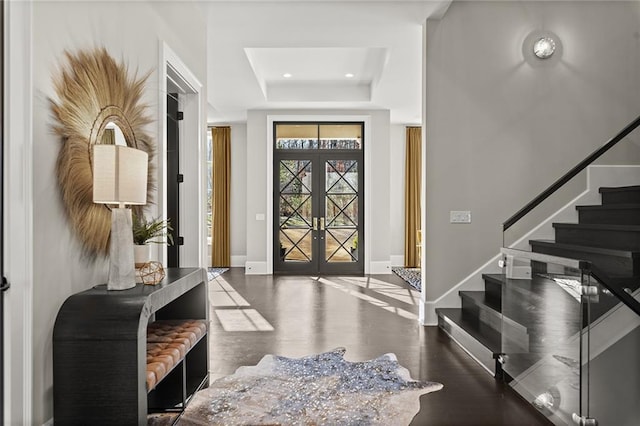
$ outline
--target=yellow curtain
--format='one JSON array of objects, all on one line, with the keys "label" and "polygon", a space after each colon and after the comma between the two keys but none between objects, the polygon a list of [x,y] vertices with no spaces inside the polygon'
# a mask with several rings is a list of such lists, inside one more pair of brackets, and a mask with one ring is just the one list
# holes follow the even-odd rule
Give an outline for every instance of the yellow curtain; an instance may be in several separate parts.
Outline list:
[{"label": "yellow curtain", "polygon": [[101,144],[106,144],[115,145],[115,130],[111,129],[105,129],[104,132]]},{"label": "yellow curtain", "polygon": [[213,142],[212,153],[212,213],[212,267],[226,267],[230,266],[230,171],[231,129],[228,127],[215,127],[211,129]]},{"label": "yellow curtain", "polygon": [[418,235],[420,230],[421,222],[421,157],[421,127],[406,127],[406,149],[405,172],[405,260],[404,258],[405,267],[420,267],[420,256]]}]

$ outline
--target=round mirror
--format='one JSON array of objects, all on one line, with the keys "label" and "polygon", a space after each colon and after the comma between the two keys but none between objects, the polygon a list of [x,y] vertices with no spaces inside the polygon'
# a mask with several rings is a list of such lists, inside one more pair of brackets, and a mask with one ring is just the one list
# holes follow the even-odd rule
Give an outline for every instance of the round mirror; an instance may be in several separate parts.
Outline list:
[{"label": "round mirror", "polygon": [[[91,161],[91,148],[93,144],[110,143],[129,146],[147,152],[149,160],[147,194],[148,201],[153,198],[155,170],[152,166],[154,153],[154,145],[144,128],[151,121],[147,115],[147,106],[140,102],[146,77],[127,76],[127,67],[115,61],[104,49],[87,50],[74,53],[66,52],[66,60],[54,82],[57,100],[51,100],[52,111],[57,122],[54,129],[61,138],[63,143],[58,156],[57,175],[64,205],[73,228],[89,255],[104,255],[108,254],[111,223],[111,212],[105,205],[93,203],[93,177]],[[136,206],[139,214],[142,206]]]}]

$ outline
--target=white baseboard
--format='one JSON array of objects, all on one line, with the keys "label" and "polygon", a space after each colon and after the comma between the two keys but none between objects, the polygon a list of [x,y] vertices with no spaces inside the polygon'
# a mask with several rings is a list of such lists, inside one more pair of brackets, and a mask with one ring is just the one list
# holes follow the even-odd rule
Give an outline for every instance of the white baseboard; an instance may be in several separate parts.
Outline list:
[{"label": "white baseboard", "polygon": [[369,274],[390,274],[392,273],[391,268],[391,262],[377,262],[371,261],[369,264]]},{"label": "white baseboard", "polygon": [[267,263],[265,262],[251,262],[247,261],[244,266],[245,266],[245,274],[248,275],[267,275]]},{"label": "white baseboard", "polygon": [[390,263],[392,267],[403,267],[404,265],[404,255],[391,255],[390,258]]},{"label": "white baseboard", "polygon": [[498,261],[502,255],[498,254],[492,258],[450,289],[436,300],[426,301],[421,301],[420,310],[420,323],[423,325],[437,325],[437,316],[435,312],[436,308],[461,308],[461,300],[458,293],[460,290],[473,291],[479,291],[484,290],[484,283],[482,279],[482,274],[491,273],[500,273],[501,271],[498,265]]},{"label": "white baseboard", "polygon": [[[426,302],[421,300],[419,307],[419,323],[424,326],[437,326],[438,322],[436,312],[435,314],[436,305],[434,301]],[[460,305],[460,301],[458,301],[458,305]]]},{"label": "white baseboard", "polygon": [[246,261],[246,255],[241,255],[233,256],[232,254],[231,259],[231,267],[245,267]]}]

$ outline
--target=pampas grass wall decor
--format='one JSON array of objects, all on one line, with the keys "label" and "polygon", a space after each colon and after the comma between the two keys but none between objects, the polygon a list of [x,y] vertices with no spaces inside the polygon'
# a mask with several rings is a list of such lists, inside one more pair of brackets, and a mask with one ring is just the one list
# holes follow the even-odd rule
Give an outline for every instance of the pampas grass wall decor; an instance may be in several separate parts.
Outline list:
[{"label": "pampas grass wall decor", "polygon": [[[86,252],[92,256],[108,254],[111,223],[111,211],[107,206],[93,203],[93,180],[91,160],[91,145],[102,142],[106,125],[111,122],[117,125],[123,133],[128,146],[143,150],[149,154],[147,200],[153,200],[155,171],[152,166],[155,153],[155,144],[143,128],[152,121],[147,114],[147,106],[140,101],[148,74],[139,79],[134,73],[131,77],[126,66],[115,61],[103,47],[90,50],[82,50],[75,53],[66,52],[63,63],[53,79],[57,99],[50,102],[55,121],[54,130],[61,139],[62,144],[57,161],[57,178],[60,186],[62,199],[69,219],[76,234],[81,241]],[[139,211],[142,206],[135,206]]]}]

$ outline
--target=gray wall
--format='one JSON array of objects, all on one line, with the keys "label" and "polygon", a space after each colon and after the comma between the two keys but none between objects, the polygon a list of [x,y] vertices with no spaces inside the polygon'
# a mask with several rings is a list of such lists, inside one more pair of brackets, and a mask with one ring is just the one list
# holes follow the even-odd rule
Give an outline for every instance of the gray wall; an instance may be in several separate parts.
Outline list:
[{"label": "gray wall", "polygon": [[[138,69],[141,74],[153,69],[146,86],[144,101],[150,105],[150,116],[157,120],[159,96],[158,87],[159,41],[164,40],[181,58],[201,82],[206,82],[205,39],[206,30],[199,10],[191,3],[93,2],[33,2],[33,83],[34,87],[33,120],[34,155],[33,160],[34,204],[33,215],[34,243],[33,324],[33,424],[41,424],[52,417],[52,329],[59,308],[68,296],[106,281],[108,263],[102,259],[94,262],[84,257],[65,215],[55,177],[55,165],[60,143],[51,130],[52,121],[47,99],[54,96],[51,78],[63,57],[63,51],[98,46],[105,46],[112,56],[127,63],[132,71]],[[148,132],[159,141],[159,127],[157,121],[148,126]]]},{"label": "gray wall", "polygon": [[406,131],[406,126],[401,124],[392,124],[390,128],[391,136],[391,146],[389,159],[390,163],[390,228],[391,235],[390,244],[390,251],[392,258],[393,266],[404,266],[404,229],[405,173]]},{"label": "gray wall", "polygon": [[[570,168],[637,116],[640,112],[640,44],[637,3],[629,2],[474,2],[453,2],[441,21],[427,21],[426,72],[426,233],[426,301],[434,301],[497,253],[502,243],[501,223]],[[528,63],[523,57],[522,42],[532,30],[551,30],[561,38],[564,51],[561,57],[545,64]],[[449,210],[471,210],[473,223],[464,225],[449,225]]]},{"label": "gray wall", "polygon": [[267,228],[266,221],[256,221],[256,214],[266,214],[266,179],[271,179],[266,173],[267,143],[267,115],[312,115],[316,116],[357,115],[371,115],[371,144],[364,149],[370,149],[372,174],[371,179],[372,192],[371,209],[371,227],[374,231],[370,237],[372,262],[390,262],[390,252],[389,242],[391,236],[390,223],[390,131],[389,110],[250,110],[247,116],[247,205],[246,213],[247,228],[247,262],[267,262],[266,254]]},{"label": "gray wall", "polygon": [[[637,424],[640,413],[640,406],[638,402],[640,398],[640,366],[637,361],[640,354],[640,327],[636,327],[604,352],[599,355],[589,363],[590,371],[590,415],[603,425],[630,426]],[[623,307],[629,314],[633,315],[628,308]]]},{"label": "gray wall", "polygon": [[247,126],[244,124],[231,124],[231,166],[232,170],[231,175],[231,219],[230,228],[232,266],[244,266],[244,262],[246,258],[246,234],[247,178],[246,166],[247,158]]}]

